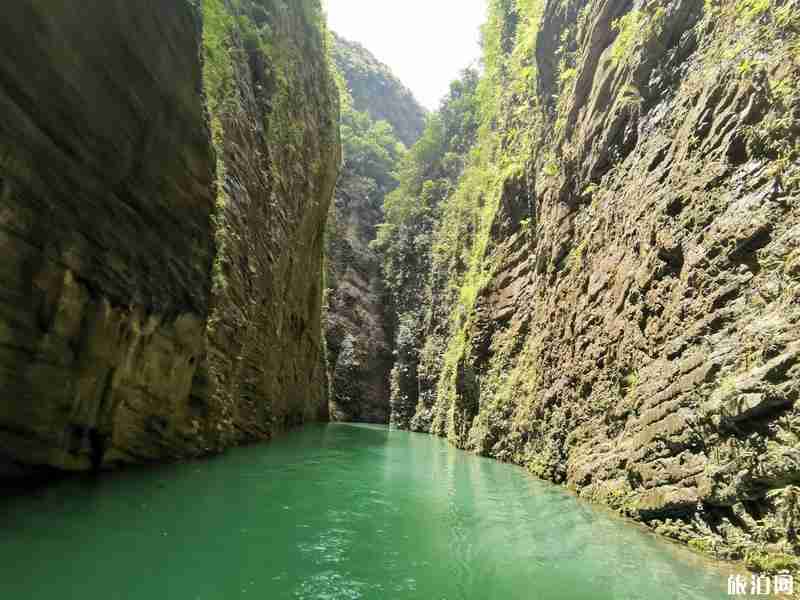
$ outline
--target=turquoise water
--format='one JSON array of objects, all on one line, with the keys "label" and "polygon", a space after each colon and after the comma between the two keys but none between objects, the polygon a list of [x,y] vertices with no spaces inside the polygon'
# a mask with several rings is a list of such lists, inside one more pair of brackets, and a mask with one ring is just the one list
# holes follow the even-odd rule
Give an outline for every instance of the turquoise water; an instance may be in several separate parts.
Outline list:
[{"label": "turquoise water", "polygon": [[209,461],[121,472],[95,480],[67,480],[38,492],[0,500],[0,600],[93,600],[346,599],[497,600],[709,599],[726,598],[727,572],[602,510],[579,501],[559,488],[536,480],[518,468],[457,451],[436,438],[366,426],[332,425],[309,427],[265,445],[237,450]]}]

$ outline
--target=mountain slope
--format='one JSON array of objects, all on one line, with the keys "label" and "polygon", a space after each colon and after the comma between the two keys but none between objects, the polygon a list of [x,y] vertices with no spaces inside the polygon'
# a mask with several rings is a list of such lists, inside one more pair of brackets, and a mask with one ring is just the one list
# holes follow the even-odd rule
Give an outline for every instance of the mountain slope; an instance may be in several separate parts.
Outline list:
[{"label": "mountain slope", "polygon": [[348,85],[355,110],[361,112],[367,112],[374,121],[386,121],[392,126],[397,137],[407,146],[412,145],[420,136],[425,124],[425,112],[410,92],[391,71],[387,66],[380,62],[365,48],[359,43],[347,40],[333,33],[332,57],[337,69],[341,73]]},{"label": "mountain slope", "polygon": [[[331,385],[330,415],[333,420],[385,423],[389,421],[389,374],[392,364],[392,335],[393,321],[377,255],[370,245],[376,234],[376,225],[383,220],[382,206],[385,198],[397,185],[395,174],[405,150],[392,124],[406,128],[406,143],[416,141],[418,123],[409,123],[408,116],[421,114],[417,103],[385,66],[377,64],[364,49],[335,38],[334,56],[344,55],[371,65],[367,85],[397,92],[389,103],[384,95],[364,94],[365,74],[350,68],[338,72],[342,111],[341,127],[344,156],[343,169],[336,188],[334,205],[329,216],[327,233],[328,243],[326,334]],[[362,89],[361,104],[349,93],[351,89]],[[373,115],[382,115],[387,120],[377,120]]]}]

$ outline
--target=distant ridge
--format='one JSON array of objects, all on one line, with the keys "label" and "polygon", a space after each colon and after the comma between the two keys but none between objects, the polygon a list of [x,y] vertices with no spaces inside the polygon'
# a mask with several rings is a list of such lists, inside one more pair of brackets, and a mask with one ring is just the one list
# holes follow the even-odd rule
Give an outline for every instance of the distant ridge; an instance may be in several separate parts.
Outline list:
[{"label": "distant ridge", "polygon": [[392,125],[398,138],[409,148],[421,136],[425,123],[426,111],[414,97],[411,91],[399,80],[385,64],[381,62],[361,44],[347,40],[333,33],[334,45],[333,60],[350,87],[355,109],[362,112],[366,112],[375,120],[385,120]]}]

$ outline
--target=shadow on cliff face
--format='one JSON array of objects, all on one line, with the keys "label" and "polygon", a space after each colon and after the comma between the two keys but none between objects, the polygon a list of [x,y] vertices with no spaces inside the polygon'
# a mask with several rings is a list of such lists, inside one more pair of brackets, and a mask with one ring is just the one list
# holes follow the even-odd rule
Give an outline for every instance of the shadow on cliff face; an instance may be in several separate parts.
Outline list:
[{"label": "shadow on cliff face", "polygon": [[296,3],[210,0],[173,2],[108,0],[95,5],[23,0],[7,7],[0,26],[0,274],[0,478],[50,479],[53,473],[38,466],[88,471],[124,463],[151,463],[202,456],[236,444],[262,440],[301,422],[326,417],[320,317],[323,227],[340,162],[337,93],[329,75],[321,15]]}]

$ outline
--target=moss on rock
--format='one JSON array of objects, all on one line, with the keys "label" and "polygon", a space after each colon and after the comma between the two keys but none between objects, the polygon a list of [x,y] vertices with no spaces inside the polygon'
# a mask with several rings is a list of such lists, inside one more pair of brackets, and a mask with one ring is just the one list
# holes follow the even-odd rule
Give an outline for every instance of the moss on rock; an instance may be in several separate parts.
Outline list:
[{"label": "moss on rock", "polygon": [[164,460],[201,455],[244,440],[269,438],[275,430],[324,414],[326,404],[320,318],[323,228],[339,165],[337,94],[329,73],[319,3],[240,0],[109,2],[82,4],[24,0],[8,7],[0,26],[0,104],[7,118],[0,127],[0,192],[3,202],[0,230],[2,297],[0,301],[0,472],[22,474],[35,467],[83,470],[122,463]]}]

